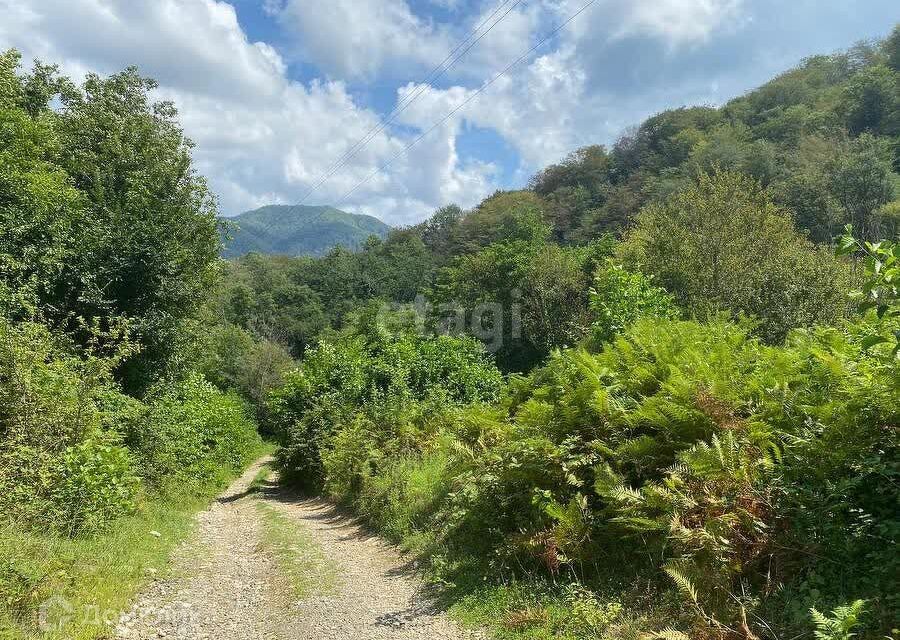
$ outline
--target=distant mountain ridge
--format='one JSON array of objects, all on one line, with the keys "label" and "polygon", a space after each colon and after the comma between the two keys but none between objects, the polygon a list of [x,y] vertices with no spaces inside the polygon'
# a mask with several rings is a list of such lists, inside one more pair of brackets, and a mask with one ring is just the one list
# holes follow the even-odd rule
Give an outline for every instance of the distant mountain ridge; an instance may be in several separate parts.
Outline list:
[{"label": "distant mountain ridge", "polygon": [[224,248],[221,255],[226,258],[234,258],[253,252],[278,255],[298,256],[302,255],[322,256],[338,244],[350,249],[358,249],[370,235],[385,237],[392,227],[371,216],[348,213],[329,206],[269,205],[224,220],[237,225],[229,228],[223,238]]}]

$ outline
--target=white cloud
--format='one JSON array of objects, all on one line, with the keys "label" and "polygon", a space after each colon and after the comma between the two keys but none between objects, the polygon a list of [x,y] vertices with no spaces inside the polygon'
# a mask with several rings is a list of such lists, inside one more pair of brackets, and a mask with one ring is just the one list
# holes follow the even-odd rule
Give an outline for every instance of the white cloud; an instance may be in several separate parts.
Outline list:
[{"label": "white cloud", "polygon": [[[0,48],[15,46],[29,59],[37,57],[59,62],[78,78],[88,69],[110,74],[132,63],[161,82],[159,97],[173,100],[179,108],[184,129],[197,144],[194,155],[198,167],[220,197],[223,212],[230,213],[273,202],[296,203],[339,156],[380,122],[377,114],[357,105],[341,81],[314,81],[305,85],[286,78],[283,59],[270,44],[249,42],[230,4],[213,0],[163,0],[145,3],[128,0],[0,0],[0,10],[6,18],[0,28]],[[349,210],[364,210],[391,223],[412,222],[452,198],[471,205],[490,190],[491,167],[473,163],[464,166],[454,150],[458,127],[446,127],[418,145],[410,158],[403,158],[387,171],[380,171],[343,205]],[[310,203],[333,203],[406,145],[407,138],[381,132],[337,174],[310,197]]]},{"label": "white cloud", "polygon": [[98,71],[109,72],[130,64],[139,64],[143,72],[164,81],[169,87],[223,96],[254,96],[260,99],[268,99],[282,89],[284,64],[275,50],[265,44],[251,45],[239,25],[234,9],[230,4],[210,0],[155,0],[151,2],[119,0],[0,0],[5,26],[0,28],[4,43],[15,46],[30,55],[64,63],[76,63]]},{"label": "white cloud", "polygon": [[296,37],[298,54],[328,73],[342,77],[371,77],[386,65],[401,64],[404,69],[419,64],[433,66],[443,59],[449,43],[445,32],[414,15],[404,0],[328,0],[311,7],[307,0],[288,0],[277,14],[282,24]]},{"label": "white cloud", "polygon": [[[261,0],[259,14],[282,26],[280,47],[249,40],[232,5],[222,0],[0,0],[0,47],[15,46],[28,56],[59,63],[76,78],[91,70],[110,74],[132,63],[162,83],[160,94],[178,104],[186,131],[197,143],[194,157],[229,213],[272,202],[296,203],[339,156],[380,122],[378,115],[353,98],[377,87],[398,87],[398,101],[422,88],[422,94],[400,119],[401,126],[383,131],[308,200],[373,214],[393,223],[415,221],[450,200],[469,206],[497,187],[498,175],[518,170],[518,180],[580,146],[613,140],[619,132],[657,110],[680,105],[720,102],[786,68],[805,55],[849,44],[883,23],[892,3],[876,0],[853,12],[811,0],[785,4],[779,0],[599,0],[534,54],[531,60],[506,75],[405,154],[404,147],[569,16],[583,7],[588,0],[528,0],[503,6],[498,16],[513,8],[435,87],[415,84],[498,6],[498,0],[429,0],[410,7],[413,0]],[[459,155],[457,141],[471,125],[498,133],[516,152],[521,166],[500,168]],[[290,64],[299,58],[324,77],[304,84],[290,78]],[[429,4],[452,10],[453,24],[441,24],[425,16]],[[829,10],[832,17],[810,30],[810,22]],[[345,204],[340,198],[371,174]],[[777,12],[784,22],[767,20]],[[478,156],[491,157],[491,146]]]},{"label": "white cloud", "polygon": [[[724,28],[740,24],[747,0],[599,0],[584,12],[584,17],[574,22],[566,32],[577,40],[588,38],[602,42],[636,36],[644,36],[660,39],[674,46],[695,44],[706,40]],[[556,12],[558,20],[571,15],[586,5],[588,0],[547,0],[547,7]]]},{"label": "white cloud", "polygon": [[[638,122],[658,108],[667,107],[672,95],[653,95],[654,86],[645,87],[639,96],[604,90],[591,84],[592,64],[609,65],[609,74],[622,74],[626,72],[618,65],[624,60],[604,61],[603,55],[608,46],[630,37],[643,37],[671,48],[688,47],[702,43],[718,30],[729,27],[740,16],[741,0],[600,0],[572,22],[543,48],[551,49],[500,78],[482,94],[469,103],[457,117],[478,126],[495,130],[517,150],[521,159],[519,179],[549,163],[555,162],[577,147],[611,140],[627,126]],[[521,32],[531,34],[511,42],[500,68],[519,57],[531,44],[585,6],[586,0],[545,0],[530,6],[529,11],[518,15]],[[458,102],[461,89],[457,87],[441,90],[432,87],[427,90],[418,104],[403,115],[404,122],[423,127],[431,114],[449,111]],[[707,101],[708,92],[681,84],[681,93],[702,102]]]}]

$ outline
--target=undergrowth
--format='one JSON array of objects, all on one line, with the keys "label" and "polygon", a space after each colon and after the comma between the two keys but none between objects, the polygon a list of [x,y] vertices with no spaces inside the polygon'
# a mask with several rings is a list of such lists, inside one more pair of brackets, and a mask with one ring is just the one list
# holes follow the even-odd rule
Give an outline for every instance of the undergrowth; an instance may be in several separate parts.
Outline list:
[{"label": "undergrowth", "polygon": [[[91,640],[108,637],[120,613],[126,610],[141,587],[151,580],[167,573],[172,549],[192,532],[195,513],[203,508],[241,470],[223,468],[200,487],[195,485],[191,490],[150,497],[139,504],[134,513],[117,520],[101,535],[67,538],[8,524],[0,526],[0,638],[55,640]],[[247,451],[244,462],[272,451],[271,445],[259,443]]]}]

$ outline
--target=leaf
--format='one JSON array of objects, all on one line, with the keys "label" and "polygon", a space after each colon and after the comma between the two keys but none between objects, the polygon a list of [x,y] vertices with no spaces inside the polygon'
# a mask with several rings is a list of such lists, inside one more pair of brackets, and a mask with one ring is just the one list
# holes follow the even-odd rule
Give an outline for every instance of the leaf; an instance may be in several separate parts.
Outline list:
[{"label": "leaf", "polygon": [[861,346],[864,351],[868,350],[875,345],[883,343],[888,342],[887,338],[880,335],[875,334],[868,336],[861,341]]},{"label": "leaf", "polygon": [[682,592],[690,598],[694,604],[698,604],[699,598],[698,592],[690,579],[677,568],[672,566],[663,567],[664,572],[672,579]]}]

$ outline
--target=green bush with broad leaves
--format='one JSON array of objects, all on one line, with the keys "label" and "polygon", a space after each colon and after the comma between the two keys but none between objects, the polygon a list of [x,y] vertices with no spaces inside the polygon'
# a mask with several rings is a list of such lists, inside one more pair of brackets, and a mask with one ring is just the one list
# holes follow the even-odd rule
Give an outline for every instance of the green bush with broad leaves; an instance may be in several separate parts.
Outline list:
[{"label": "green bush with broad leaves", "polygon": [[598,270],[591,289],[589,307],[594,317],[592,327],[592,338],[596,346],[609,341],[640,318],[646,317],[673,318],[677,316],[677,309],[673,297],[663,289],[652,284],[652,279],[638,272],[631,272],[609,260],[604,268]]},{"label": "green bush with broad leaves", "polygon": [[893,343],[892,353],[894,357],[900,356],[900,332],[895,328],[891,334],[892,320],[900,316],[900,247],[900,242],[885,239],[877,242],[859,241],[853,235],[853,227],[848,224],[838,246],[838,255],[857,255],[862,259],[864,266],[864,280],[862,288],[854,293],[858,301],[858,311],[864,314],[873,310],[879,321],[879,330],[870,334],[863,342],[868,347],[884,343]]},{"label": "green bush with broad leaves", "polygon": [[150,396],[146,412],[139,421],[131,423],[124,434],[125,442],[138,461],[142,477],[147,486],[158,491],[196,491],[229,475],[241,470],[258,447],[259,439],[250,409],[242,399],[234,393],[222,392],[199,374],[193,374],[182,381],[169,383]]},{"label": "green bush with broad leaves", "polygon": [[[323,459],[336,455],[329,451],[334,439],[343,437],[348,445],[365,448],[364,441],[376,448],[381,441],[414,442],[416,433],[428,429],[429,416],[421,408],[425,406],[439,408],[497,399],[502,383],[502,375],[488,360],[481,347],[473,339],[444,336],[421,336],[408,324],[391,325],[394,320],[363,313],[354,327],[332,341],[325,341],[309,353],[299,368],[287,374],[285,384],[271,394],[268,410],[273,419],[274,429],[283,444],[279,457],[283,473],[299,481],[319,487],[325,478]],[[361,431],[352,437],[339,434],[344,427]],[[357,461],[364,466],[366,457]]]}]

